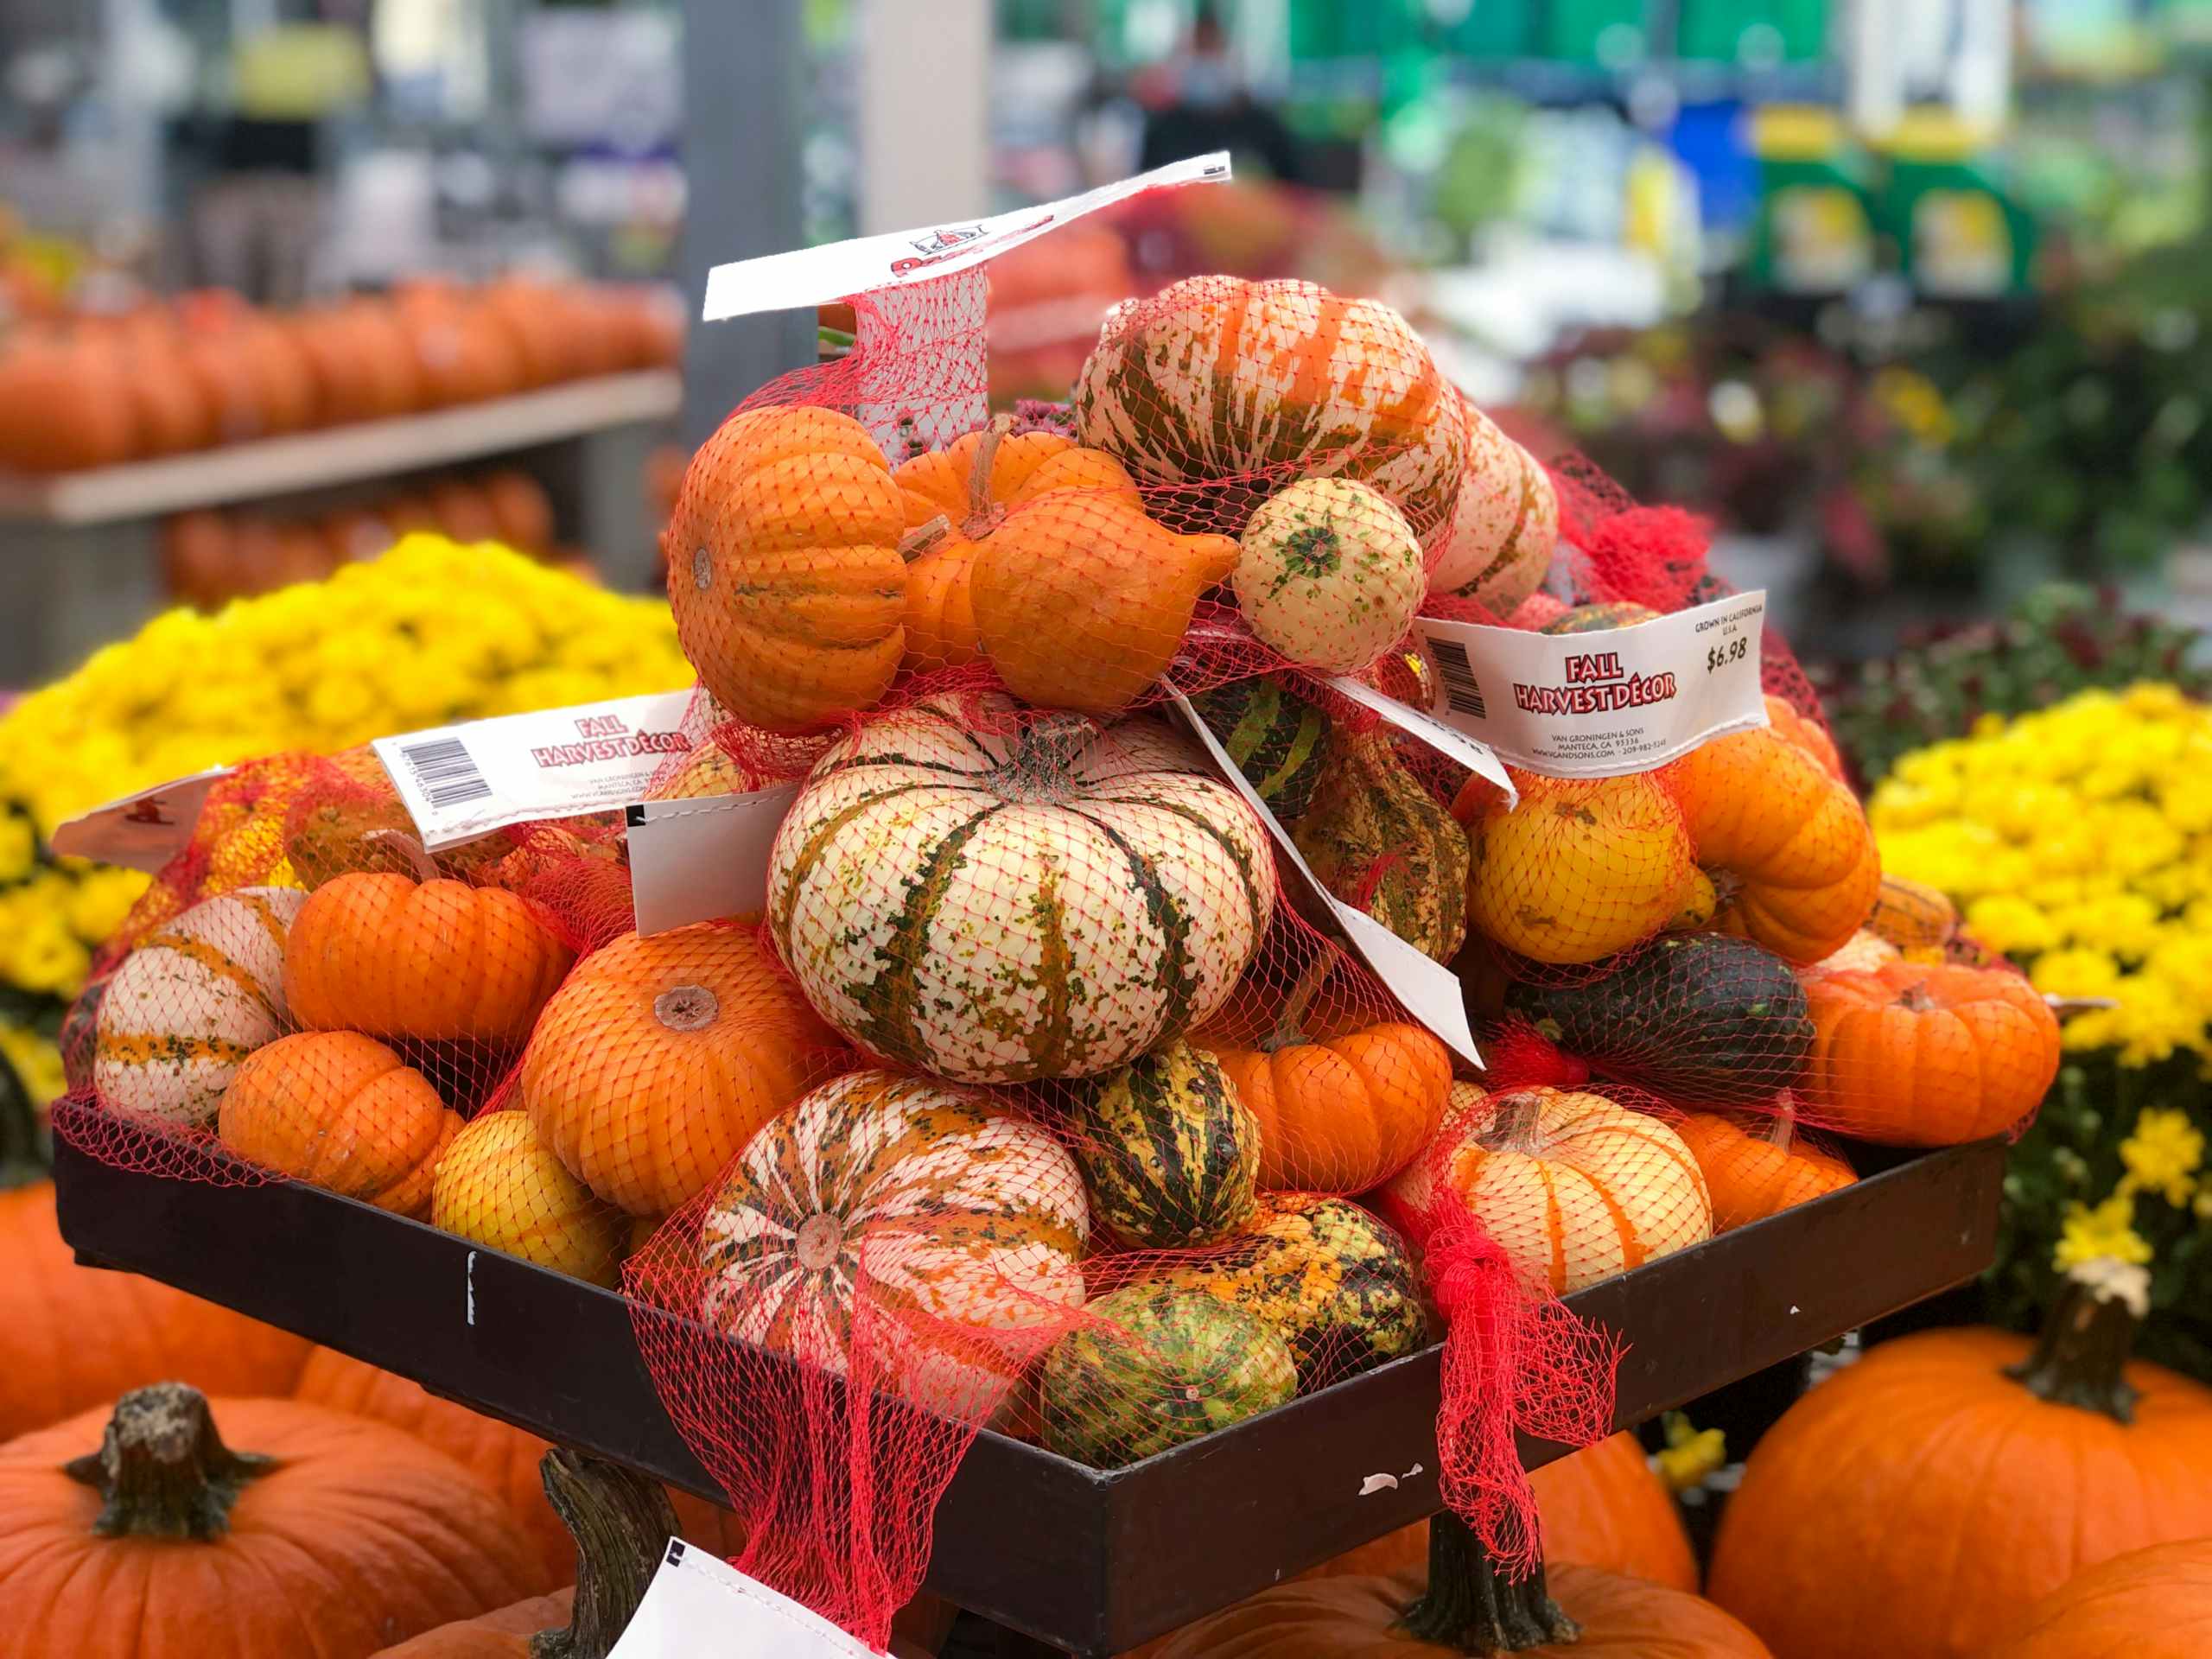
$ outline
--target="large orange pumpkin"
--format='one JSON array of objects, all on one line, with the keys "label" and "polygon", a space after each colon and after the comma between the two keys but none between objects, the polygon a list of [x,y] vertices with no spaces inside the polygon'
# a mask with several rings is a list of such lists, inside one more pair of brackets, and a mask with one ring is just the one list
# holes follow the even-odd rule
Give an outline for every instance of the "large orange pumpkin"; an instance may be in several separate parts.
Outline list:
[{"label": "large orange pumpkin", "polygon": [[226,1399],[213,1402],[182,1383],[162,1384],[0,1446],[0,1593],[11,1659],[204,1659],[214,1654],[314,1656],[314,1659],[359,1659],[404,1636],[511,1602],[527,1591],[534,1572],[529,1548],[496,1498],[448,1459],[386,1427],[291,1401]]},{"label": "large orange pumpkin", "polygon": [[[1987,1330],[1936,1331],[1887,1343],[1807,1394],[1759,1442],[1722,1518],[1707,1590],[1789,1659],[1967,1659],[1996,1638],[2031,1602],[2056,1590],[2083,1568],[2145,1545],[2212,1535],[2212,1389],[2154,1365],[2126,1360],[2142,1286],[2101,1287],[2076,1280],[2061,1297],[2039,1341]],[[1789,1539],[1818,1541],[1815,1548],[1787,1548]]]},{"label": "large orange pumpkin", "polygon": [[308,1029],[353,1031],[385,1038],[517,1042],[525,1038],[573,959],[571,952],[524,899],[501,889],[434,877],[419,880],[397,873],[348,873],[321,885],[299,910],[285,952],[284,990],[291,1017]]},{"label": "large orange pumpkin", "polygon": [[709,691],[736,717],[774,731],[800,731],[875,702],[890,685],[904,655],[907,573],[899,546],[906,528],[906,501],[873,436],[852,416],[820,408],[772,408],[744,412],[728,420],[696,453],[662,543],[680,644]]},{"label": "large orange pumpkin", "polygon": [[1768,729],[1743,732],[1709,741],[1669,766],[1662,776],[1681,807],[1704,879],[1713,889],[1713,926],[1748,937],[1794,963],[1815,963],[1845,944],[1868,918],[1880,880],[1879,859],[1865,812],[1851,790],[1806,747]]},{"label": "large orange pumpkin", "polygon": [[1471,1083],[1453,1083],[1445,1127],[1431,1151],[1418,1158],[1389,1185],[1389,1194],[1395,1216],[1417,1234],[1439,1197],[1456,1200],[1480,1222],[1529,1281],[1564,1294],[1709,1237],[1713,1216],[1703,1179],[1690,1150],[1664,1122],[1602,1096],[1537,1085],[1491,1093]]},{"label": "large orange pumpkin", "polygon": [[1805,975],[1808,1007],[1816,1032],[1806,1084],[1808,1106],[1827,1123],[1850,1135],[1888,1144],[1924,1146],[1955,1144],[2004,1131],[2037,1107],[2056,1076],[2062,1043],[2056,1017],[2027,979],[2007,968],[1898,961],[1866,969]]},{"label": "large orange pumpkin", "polygon": [[224,1394],[288,1393],[310,1349],[305,1339],[134,1274],[79,1266],[57,1229],[54,1185],[41,1181],[0,1195],[0,1441],[41,1427],[137,1387],[180,1376]]},{"label": "large orange pumpkin", "polygon": [[1249,1045],[1202,1033],[1191,1040],[1218,1060],[1262,1132],[1258,1185],[1270,1190],[1358,1193],[1379,1185],[1412,1160],[1440,1126],[1452,1077],[1452,1057],[1443,1044],[1423,1027],[1399,1021],[1359,1024],[1332,1033],[1305,1030],[1312,996],[1337,957],[1332,950],[1321,957],[1288,998],[1271,1032]]},{"label": "large orange pumpkin", "polygon": [[706,1188],[762,1125],[796,1099],[826,1068],[838,1042],[770,957],[753,928],[703,924],[647,937],[627,933],[584,960],[550,1003],[524,1060],[520,1100],[543,1141],[593,1192],[633,1216],[665,1216]]},{"label": "large orange pumpkin", "polygon": [[1756,1221],[1853,1184],[1858,1178],[1844,1158],[1796,1137],[1789,1116],[1781,1113],[1740,1116],[1717,1111],[1694,1111],[1671,1126],[1696,1158],[1713,1204],[1715,1234]]},{"label": "large orange pumpkin", "polygon": [[1978,1659],[2201,1659],[2212,1650],[2212,1536],[2139,1549],[2090,1568],[2035,1605],[1996,1645],[1984,1651]]},{"label": "large orange pumpkin", "polygon": [[250,1057],[222,1097],[217,1132],[225,1148],[251,1163],[411,1217],[428,1216],[436,1163],[461,1124],[426,1078],[383,1044],[352,1032],[302,1032],[267,1045]]}]

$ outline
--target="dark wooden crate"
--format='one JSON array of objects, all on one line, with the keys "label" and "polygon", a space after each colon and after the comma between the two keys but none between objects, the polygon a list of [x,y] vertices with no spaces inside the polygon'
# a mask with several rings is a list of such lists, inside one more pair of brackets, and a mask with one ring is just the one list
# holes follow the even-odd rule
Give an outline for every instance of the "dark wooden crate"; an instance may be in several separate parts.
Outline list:
[{"label": "dark wooden crate", "polygon": [[[928,1588],[1013,1630],[1089,1658],[1118,1652],[1438,1509],[1435,1439],[1441,1350],[1434,1347],[1127,1469],[1101,1472],[988,1431],[976,1438],[938,1508]],[[290,1182],[240,1185],[124,1172],[74,1151],[64,1139],[55,1159],[61,1230],[83,1262],[143,1273],[397,1372],[479,1410],[716,1499],[715,1485],[670,1423],[636,1347],[630,1306],[620,1296],[346,1198]],[[1630,1344],[1619,1376],[1616,1422],[1626,1427],[1974,1276],[1993,1260],[2004,1148],[1993,1141],[1907,1158],[1848,1188],[1576,1294],[1568,1305]],[[1529,1441],[1522,1454],[1531,1468],[1560,1455],[1562,1448]],[[187,1173],[198,1154],[171,1158]]]}]

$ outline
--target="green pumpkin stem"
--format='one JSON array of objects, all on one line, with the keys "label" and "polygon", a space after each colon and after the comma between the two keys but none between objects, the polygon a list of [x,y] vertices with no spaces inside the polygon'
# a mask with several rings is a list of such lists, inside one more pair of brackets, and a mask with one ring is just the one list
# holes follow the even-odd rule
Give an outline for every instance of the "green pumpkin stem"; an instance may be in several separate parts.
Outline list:
[{"label": "green pumpkin stem", "polygon": [[1272,1052],[1307,1041],[1303,1023],[1313,1000],[1329,980],[1341,957],[1335,946],[1324,941],[1317,945],[1315,957],[1305,969],[1285,1001],[1273,1031],[1258,1045],[1262,1052]]},{"label": "green pumpkin stem", "polygon": [[1448,1510],[1435,1516],[1430,1523],[1428,1583],[1425,1592],[1406,1609],[1400,1624],[1418,1640],[1479,1656],[1516,1653],[1548,1646],[1571,1644],[1580,1640],[1580,1628],[1548,1593],[1545,1570],[1541,1560],[1528,1577],[1516,1580],[1503,1574],[1471,1529]]},{"label": "green pumpkin stem", "polygon": [[628,1626],[660,1565],[669,1538],[677,1532],[677,1521],[666,1492],[659,1484],[620,1466],[557,1447],[541,1460],[541,1478],[547,1498],[576,1544],[577,1575],[569,1626],[538,1632],[530,1641],[531,1659],[604,1659]]},{"label": "green pumpkin stem", "polygon": [[104,1503],[92,1528],[98,1535],[211,1543],[228,1533],[232,1509],[245,1486],[278,1466],[276,1459],[231,1451],[222,1441],[203,1393],[182,1382],[165,1382],[137,1389],[121,1396],[106,1427],[100,1448],[64,1465],[63,1474],[100,1492]]},{"label": "green pumpkin stem", "polygon": [[2138,1392],[2126,1379],[2125,1373],[2142,1313],[2128,1292],[2078,1268],[2072,1270],[2049,1312],[2031,1353],[2004,1373],[2044,1401],[2099,1413],[2122,1425],[2132,1424]]},{"label": "green pumpkin stem", "polygon": [[964,529],[970,539],[980,539],[995,529],[1003,513],[991,500],[989,483],[1000,443],[1010,434],[1014,423],[1014,416],[1003,414],[995,416],[985,428],[972,462],[969,482],[969,513]]}]

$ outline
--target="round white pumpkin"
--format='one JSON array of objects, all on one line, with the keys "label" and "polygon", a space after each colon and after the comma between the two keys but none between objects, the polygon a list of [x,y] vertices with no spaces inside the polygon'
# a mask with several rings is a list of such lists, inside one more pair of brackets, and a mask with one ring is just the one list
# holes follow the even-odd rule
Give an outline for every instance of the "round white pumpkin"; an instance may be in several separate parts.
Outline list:
[{"label": "round white pumpkin", "polygon": [[779,951],[817,1012],[868,1052],[958,1082],[1007,1083],[1103,1073],[1201,1023],[1227,999],[1265,932],[1277,893],[1272,852],[1257,816],[1170,730],[1151,719],[1128,720],[1103,731],[1076,716],[1023,711],[1004,696],[930,699],[872,722],[832,746],[814,768],[773,842],[768,882],[770,921]]},{"label": "round white pumpkin", "polygon": [[1541,584],[1548,571],[1558,539],[1558,500],[1549,474],[1541,464],[1470,403],[1466,404],[1467,452],[1455,512],[1440,554],[1428,574],[1428,592],[1473,599],[1501,618],[1508,616]]},{"label": "round white pumpkin", "polygon": [[1291,279],[1253,283],[1219,275],[1188,278],[1111,313],[1072,392],[1079,442],[1114,454],[1141,485],[1236,483],[1236,488],[1174,495],[1174,513],[1205,522],[1178,522],[1177,529],[1237,531],[1256,497],[1302,476],[1361,479],[1398,504],[1427,546],[1440,545],[1458,499],[1465,439],[1462,396],[1444,376],[1426,345],[1399,314],[1377,300],[1343,298],[1312,283]]},{"label": "round white pumpkin", "polygon": [[756,1133],[715,1192],[700,1230],[700,1262],[708,1277],[702,1313],[727,1333],[844,1376],[856,1363],[872,1383],[964,1421],[985,1419],[1005,1400],[1021,1366],[1049,1343],[1085,1298],[1080,1260],[1090,1228],[1083,1181],[1071,1154],[1050,1133],[987,1096],[876,1070],[846,1074],[805,1095]]},{"label": "round white pumpkin", "polygon": [[1440,1185],[1483,1225],[1529,1283],[1563,1295],[1711,1236],[1711,1203],[1700,1169],[1688,1147],[1666,1122],[1599,1095],[1540,1085],[1491,1093],[1471,1083],[1453,1083],[1445,1128],[1429,1151],[1405,1170],[1387,1188],[1390,1209],[1417,1232],[1423,1217],[1431,1217]]},{"label": "round white pumpkin", "polygon": [[93,1085],[105,1104],[120,1112],[191,1128],[212,1127],[223,1093],[247,1057],[284,1030],[283,953],[289,926],[308,895],[296,888],[248,887],[203,899],[139,941],[110,980],[99,1006],[92,1072]]},{"label": "round white pumpkin", "polygon": [[1404,636],[1427,591],[1422,549],[1402,513],[1372,487],[1350,479],[1319,478],[1300,480],[1271,498],[1253,514],[1240,539],[1241,554],[1231,580],[1242,613],[1259,639],[1294,663],[1332,673],[1353,673],[1369,667]]}]

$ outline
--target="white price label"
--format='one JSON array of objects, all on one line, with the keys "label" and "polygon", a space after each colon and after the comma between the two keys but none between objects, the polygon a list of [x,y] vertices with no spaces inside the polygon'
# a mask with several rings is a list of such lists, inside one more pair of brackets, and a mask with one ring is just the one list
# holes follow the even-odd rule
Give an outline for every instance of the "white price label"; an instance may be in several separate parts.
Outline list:
[{"label": "white price label", "polygon": [[704,321],[824,304],[856,295],[967,270],[1100,209],[1150,189],[1229,181],[1231,165],[1226,151],[1187,159],[1079,195],[980,219],[887,233],[717,266],[709,273],[702,312]]},{"label": "white price label", "polygon": [[628,807],[627,843],[637,931],[649,935],[703,921],[759,914],[766,908],[768,854],[799,786],[795,783],[745,794],[641,803]]},{"label": "white price label", "polygon": [[1457,976],[1331,893],[1312,870],[1290,835],[1184,696],[1171,691],[1171,703],[1208,753],[1223,776],[1259,816],[1294,871],[1335,921],[1352,949],[1416,1020],[1472,1065],[1483,1065],[1467,1017],[1463,988]]},{"label": "white price label", "polygon": [[639,798],[653,773],[693,747],[683,727],[693,695],[687,690],[642,696],[464,723],[375,740],[372,746],[429,849],[440,850],[512,825],[625,807]]},{"label": "white price label", "polygon": [[1561,636],[1419,617],[1414,625],[1435,675],[1432,715],[1447,725],[1481,741],[1507,761],[1542,775],[1566,778],[1615,776],[1649,770],[1720,735],[1765,724],[1760,650],[1765,594],[1755,590],[1623,628]]},{"label": "white price label", "polygon": [[874,1650],[808,1608],[734,1568],[706,1550],[671,1537],[659,1567],[629,1624],[608,1653],[611,1659],[881,1659]]},{"label": "white price label", "polygon": [[1459,762],[1501,789],[1510,806],[1518,805],[1519,793],[1507,770],[1487,744],[1471,737],[1440,720],[1350,677],[1332,677],[1327,683],[1340,694],[1370,709],[1446,756]]},{"label": "white price label", "polygon": [[230,774],[231,768],[219,767],[192,774],[106,803],[57,826],[51,844],[55,853],[156,874],[188,845],[206,798],[216,782]]}]

